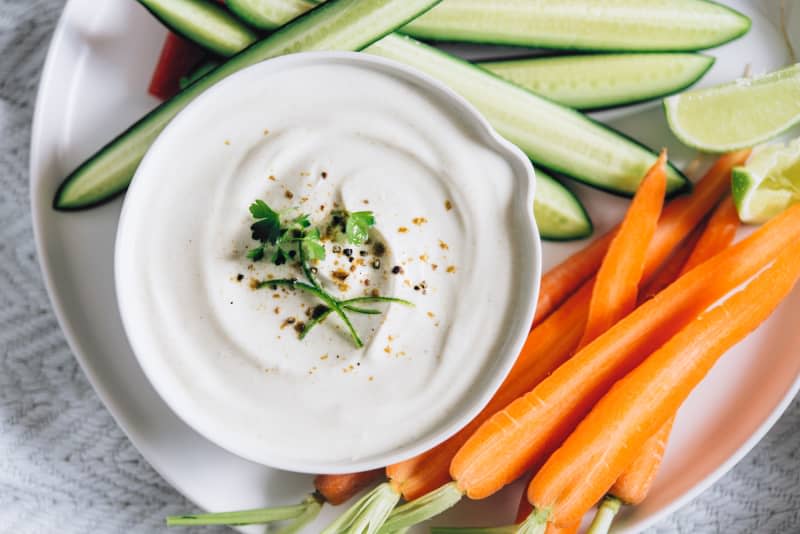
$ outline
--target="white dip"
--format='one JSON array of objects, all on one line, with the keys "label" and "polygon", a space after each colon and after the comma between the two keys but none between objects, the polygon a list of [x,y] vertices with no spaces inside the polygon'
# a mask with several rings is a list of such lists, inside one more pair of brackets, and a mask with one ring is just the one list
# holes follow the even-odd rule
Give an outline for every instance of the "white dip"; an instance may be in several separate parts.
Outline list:
[{"label": "white dip", "polygon": [[[129,198],[117,259],[121,298],[127,330],[147,374],[172,407],[205,436],[253,460],[288,467],[350,462],[413,449],[418,440],[433,437],[489,388],[488,375],[501,379],[530,305],[533,271],[532,232],[518,204],[527,190],[504,155],[464,121],[440,96],[390,73],[358,65],[312,62],[258,76],[251,72],[198,101],[167,132],[145,161]],[[249,261],[244,254],[257,243],[251,239],[249,205],[260,198],[277,210],[296,206],[321,226],[334,208],[374,212],[376,222],[369,245],[353,246],[353,262],[327,242],[327,259],[315,265],[325,288],[338,298],[378,293],[413,301],[415,308],[380,304],[381,315],[349,314],[366,346],[357,350],[339,318],[332,314],[301,342],[294,328],[319,301],[300,291],[253,289],[254,281],[302,274],[293,267]],[[386,245],[384,255],[375,256],[376,242]],[[333,271],[346,271],[346,280],[335,279]]]}]

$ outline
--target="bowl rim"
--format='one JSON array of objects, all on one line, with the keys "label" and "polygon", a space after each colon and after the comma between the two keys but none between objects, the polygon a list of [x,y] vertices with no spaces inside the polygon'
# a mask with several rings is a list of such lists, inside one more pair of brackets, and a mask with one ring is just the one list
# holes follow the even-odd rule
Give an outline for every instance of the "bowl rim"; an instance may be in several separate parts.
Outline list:
[{"label": "bowl rim", "polygon": [[[179,112],[156,138],[140,163],[129,187],[121,210],[114,248],[114,286],[124,331],[139,365],[156,392],[177,417],[210,442],[240,457],[261,465],[294,472],[337,474],[365,471],[393,464],[415,456],[436,446],[455,434],[479,413],[498,389],[510,371],[525,341],[534,317],[539,292],[542,266],[542,251],[541,240],[532,209],[535,190],[535,172],[530,161],[520,149],[499,135],[482,115],[464,98],[442,83],[424,73],[395,61],[362,53],[318,51],[298,53],[278,57],[254,64],[227,77],[205,91]],[[187,116],[197,112],[214,99],[221,87],[241,83],[255,73],[268,77],[271,73],[310,65],[317,63],[353,65],[381,71],[412,82],[416,88],[438,97],[438,105],[446,105],[456,112],[467,128],[476,132],[485,145],[501,155],[511,166],[519,194],[513,199],[514,219],[519,226],[514,232],[525,232],[519,241],[531,255],[529,284],[518,288],[530,296],[521,300],[503,348],[491,370],[492,377],[475,384],[484,386],[481,391],[470,390],[463,398],[469,407],[447,411],[436,429],[382,453],[362,458],[330,462],[276,456],[272,450],[267,456],[240,446],[235,438],[217,435],[197,425],[192,414],[178,408],[179,403],[173,400],[171,393],[159,379],[158,367],[153,361],[162,358],[143,351],[136,334],[139,330],[127,303],[135,294],[131,284],[125,283],[128,261],[126,255],[128,248],[123,243],[136,232],[131,221],[136,205],[136,199],[151,165],[155,150]]]}]

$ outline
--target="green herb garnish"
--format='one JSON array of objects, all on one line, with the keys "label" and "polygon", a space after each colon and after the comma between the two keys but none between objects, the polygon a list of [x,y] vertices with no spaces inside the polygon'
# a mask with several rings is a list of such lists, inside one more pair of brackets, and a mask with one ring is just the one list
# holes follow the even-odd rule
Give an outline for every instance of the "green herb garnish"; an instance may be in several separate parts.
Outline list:
[{"label": "green herb garnish", "polygon": [[371,211],[351,212],[347,218],[345,233],[349,242],[353,244],[360,245],[366,242],[369,237],[369,230],[375,223],[374,215]]},{"label": "green herb garnish", "polygon": [[[261,261],[267,258],[275,265],[282,265],[292,261],[302,272],[308,283],[293,279],[276,279],[260,282],[257,288],[287,286],[307,293],[322,301],[315,309],[314,315],[298,335],[302,340],[314,326],[323,322],[331,313],[335,313],[344,322],[356,347],[362,347],[363,343],[346,313],[381,314],[379,310],[358,306],[359,303],[397,303],[413,307],[411,302],[402,299],[374,296],[339,300],[335,298],[320,285],[309,262],[323,260],[326,254],[319,229],[311,224],[309,213],[293,217],[289,215],[297,212],[297,208],[278,213],[262,200],[257,200],[248,208],[255,222],[250,226],[252,238],[260,243],[245,254],[251,261]],[[325,235],[337,232],[343,235],[347,243],[360,246],[369,240],[369,229],[375,225],[374,214],[370,211],[352,212],[337,211],[332,214],[332,220]]]}]

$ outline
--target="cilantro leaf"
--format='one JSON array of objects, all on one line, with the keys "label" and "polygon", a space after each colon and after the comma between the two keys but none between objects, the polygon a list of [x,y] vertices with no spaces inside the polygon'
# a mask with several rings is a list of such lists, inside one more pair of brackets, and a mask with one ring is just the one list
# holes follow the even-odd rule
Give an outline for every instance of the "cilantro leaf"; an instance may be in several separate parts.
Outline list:
[{"label": "cilantro leaf", "polygon": [[303,240],[301,245],[303,248],[304,255],[307,260],[323,260],[325,257],[325,250],[323,246],[319,241],[315,241],[307,239]]},{"label": "cilantro leaf", "polygon": [[325,257],[325,250],[320,241],[320,233],[318,228],[315,227],[308,230],[302,240],[300,245],[304,255],[307,260],[323,260]]},{"label": "cilantro leaf", "polygon": [[280,236],[281,227],[279,214],[272,209],[262,200],[257,200],[250,205],[249,209],[251,214],[257,221],[251,225],[252,238],[263,243],[274,244]]},{"label": "cilantro leaf", "polygon": [[314,227],[306,232],[304,239],[312,240],[315,241],[319,242],[320,240],[320,233],[318,228]]},{"label": "cilantro leaf", "polygon": [[258,219],[277,218],[279,214],[273,210],[262,200],[256,200],[250,205],[249,210],[252,215],[254,219]]},{"label": "cilantro leaf", "polygon": [[357,245],[363,244],[369,237],[369,228],[375,225],[375,219],[372,211],[351,212],[347,218],[346,229],[346,235],[349,243]]},{"label": "cilantro leaf", "polygon": [[255,261],[260,261],[264,256],[264,249],[263,245],[249,250],[246,255],[248,259]]},{"label": "cilantro leaf", "polygon": [[275,265],[280,265],[285,264],[287,260],[287,256],[282,248],[276,248],[273,253],[271,260]]},{"label": "cilantro leaf", "polygon": [[277,214],[274,219],[270,218],[261,219],[251,225],[252,238],[266,244],[275,244],[278,239],[281,235],[281,229]]},{"label": "cilantro leaf", "polygon": [[293,221],[293,223],[303,228],[308,228],[311,224],[310,219],[308,214],[301,214],[300,216],[296,217]]}]

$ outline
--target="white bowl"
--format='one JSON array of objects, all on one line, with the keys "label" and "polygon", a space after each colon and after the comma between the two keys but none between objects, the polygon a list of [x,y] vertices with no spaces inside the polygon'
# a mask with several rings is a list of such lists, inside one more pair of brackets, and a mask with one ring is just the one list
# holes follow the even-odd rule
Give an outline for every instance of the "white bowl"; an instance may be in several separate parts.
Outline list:
[{"label": "white bowl", "polygon": [[[177,115],[155,141],[139,167],[127,195],[120,220],[115,253],[115,283],[123,325],[140,365],[157,392],[177,415],[205,438],[239,456],[261,464],[293,471],[313,473],[341,473],[367,470],[391,464],[416,455],[437,445],[459,430],[483,408],[500,385],[512,366],[524,342],[534,315],[541,272],[541,244],[532,211],[534,188],[534,171],[527,157],[516,147],[499,136],[469,103],[439,82],[398,63],[358,53],[316,52],[281,57],[252,66],[229,77],[208,90]],[[255,447],[252,440],[242,440],[207,423],[209,415],[185,400],[176,381],[169,379],[168,355],[156,350],[148,340],[147,317],[143,316],[140,300],[150,298],[139,293],[136,279],[138,257],[134,244],[148,216],[147,197],[164,177],[160,165],[175,154],[175,147],[191,143],[198,121],[222,102],[228,107],[239,105],[233,95],[248,84],[268,82],[271,75],[299,70],[312,65],[320,65],[365,68],[403,80],[455,117],[487,148],[499,155],[510,167],[516,184],[511,216],[517,241],[522,245],[515,260],[520,266],[517,272],[530,274],[514,282],[519,294],[528,297],[516,299],[511,321],[503,337],[497,354],[486,355],[486,371],[477,378],[467,396],[453,408],[435,430],[387,449],[379,454],[345,460],[323,461],[278,454],[266,447]],[[280,430],[268,436],[268,440],[281,440]],[[170,180],[191,180],[191,176],[169,176]],[[287,107],[303,103],[286,101]],[[462,303],[467,307],[479,303]]]}]

